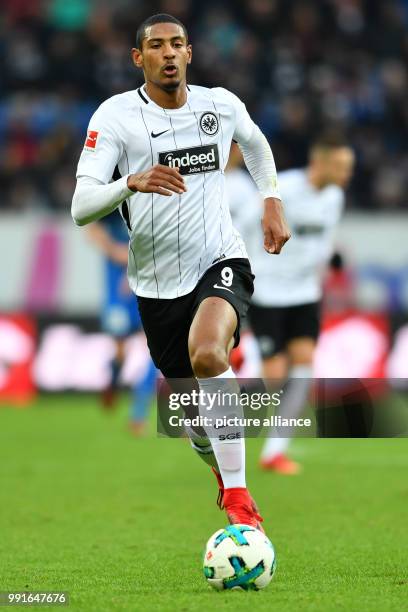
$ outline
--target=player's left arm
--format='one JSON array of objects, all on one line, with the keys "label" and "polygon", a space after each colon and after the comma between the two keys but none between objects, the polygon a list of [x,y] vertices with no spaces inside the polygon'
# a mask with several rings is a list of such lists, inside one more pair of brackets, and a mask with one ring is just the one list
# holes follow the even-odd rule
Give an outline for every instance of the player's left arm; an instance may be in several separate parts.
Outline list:
[{"label": "player's left arm", "polygon": [[264,200],[264,211],[262,219],[262,225],[264,236],[264,249],[271,254],[279,254],[284,245],[289,239],[291,235],[285,217],[278,185],[276,167],[272,151],[264,135],[256,124],[251,119],[244,104],[232,93],[224,90],[234,105],[236,116],[236,125],[233,138],[238,144],[242,152],[245,163]]},{"label": "player's left arm", "polygon": [[264,249],[271,254],[279,254],[285,243],[289,240],[291,235],[284,214],[283,206],[278,187],[276,168],[274,158],[270,147],[259,127],[254,124],[249,140],[238,142],[243,155],[245,163],[264,199],[264,208],[262,220],[262,225],[264,236]]},{"label": "player's left arm", "polygon": [[324,271],[329,261],[336,249],[336,240],[339,224],[344,211],[345,203],[345,193],[340,187],[332,186],[332,197],[331,206],[328,212],[328,216],[330,223],[326,229],[320,245],[320,259],[322,272]]}]

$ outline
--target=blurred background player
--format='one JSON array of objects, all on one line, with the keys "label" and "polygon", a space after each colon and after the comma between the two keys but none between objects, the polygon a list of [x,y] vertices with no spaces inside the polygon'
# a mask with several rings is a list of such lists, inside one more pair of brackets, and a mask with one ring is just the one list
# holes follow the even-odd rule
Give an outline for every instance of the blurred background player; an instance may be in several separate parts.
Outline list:
[{"label": "blurred background player", "polygon": [[[125,224],[118,211],[114,212],[100,220],[91,224],[87,229],[89,238],[98,248],[104,256],[104,300],[101,316],[101,323],[103,330],[115,339],[116,353],[111,363],[112,374],[110,384],[102,394],[103,405],[108,409],[114,406],[119,385],[119,377],[126,355],[126,341],[131,334],[142,331],[142,327],[137,302],[134,295],[129,288],[126,271],[128,259],[128,234]],[[149,406],[154,392],[156,377],[156,369],[149,356],[147,367],[144,372],[133,386],[129,425],[132,432],[138,436],[145,429]]]},{"label": "blurred background player", "polygon": [[[230,170],[227,177],[231,209],[235,226],[239,229],[246,243],[255,275],[255,289],[249,313],[249,322],[258,342],[262,360],[262,376],[275,384],[287,380],[280,407],[280,414],[287,418],[297,418],[307,402],[313,371],[313,359],[319,328],[323,273],[332,253],[335,231],[344,207],[344,191],[352,176],[354,164],[354,152],[343,140],[332,134],[319,139],[311,146],[308,166],[303,169],[288,170],[279,174],[279,182],[292,237],[280,258],[268,258],[257,245],[261,235],[260,215],[253,215],[252,201],[258,199],[250,177],[239,166],[239,151],[233,148],[230,160]],[[301,467],[285,455],[289,439],[272,430],[262,450],[261,463],[262,468],[288,474],[297,474]]]}]

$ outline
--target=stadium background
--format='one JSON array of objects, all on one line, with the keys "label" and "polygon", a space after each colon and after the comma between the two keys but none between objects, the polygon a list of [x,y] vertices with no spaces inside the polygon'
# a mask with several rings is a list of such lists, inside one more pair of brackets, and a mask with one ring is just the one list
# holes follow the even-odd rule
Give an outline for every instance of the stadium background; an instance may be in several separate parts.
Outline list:
[{"label": "stadium background", "polygon": [[[187,25],[195,53],[188,80],[207,86],[222,85],[239,94],[270,141],[280,170],[306,164],[308,143],[322,130],[334,129],[346,135],[357,154],[357,169],[347,197],[347,211],[338,234],[337,247],[344,259],[347,279],[352,288],[352,323],[342,328],[340,351],[361,354],[342,375],[407,377],[408,245],[406,239],[407,179],[408,1],[346,0],[297,1],[257,0],[196,3],[186,0],[167,0],[149,3],[121,0],[114,3],[86,0],[2,0],[0,27],[1,66],[0,135],[0,236],[2,288],[0,294],[0,398],[24,400],[24,383],[27,399],[36,386],[49,390],[100,388],[106,381],[112,348],[108,340],[95,333],[102,292],[101,259],[86,239],[84,231],[74,226],[68,213],[75,184],[75,168],[90,115],[101,101],[116,93],[139,86],[143,76],[132,68],[129,52],[137,26],[144,17],[156,11],[173,13]],[[331,349],[322,359],[336,365],[318,370],[320,375],[338,371],[339,360]],[[328,304],[339,311],[339,287],[329,282]],[[366,319],[364,313],[377,316],[377,321]],[[360,343],[353,340],[358,332]]]}]

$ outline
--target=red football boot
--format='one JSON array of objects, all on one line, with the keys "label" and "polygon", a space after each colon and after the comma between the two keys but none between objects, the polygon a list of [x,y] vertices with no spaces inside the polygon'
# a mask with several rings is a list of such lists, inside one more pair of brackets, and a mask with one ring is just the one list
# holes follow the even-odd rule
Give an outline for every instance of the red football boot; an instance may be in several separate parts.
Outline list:
[{"label": "red football boot", "polygon": [[230,524],[242,524],[252,526],[264,532],[261,523],[263,519],[253,508],[253,501],[247,489],[238,487],[236,488],[232,488],[224,489],[224,506]]},{"label": "red football boot", "polygon": [[[264,520],[259,514],[257,504],[249,493],[246,488],[233,488],[225,490],[223,481],[220,473],[212,466],[212,470],[217,479],[219,489],[217,501],[217,504],[221,510],[226,509],[228,519],[231,524],[248,524],[257,528],[264,532],[264,530],[260,523]],[[250,522],[235,520],[237,514],[235,508],[237,501],[238,498],[238,506],[243,504],[247,506],[249,501],[249,516],[247,509],[245,515]],[[242,517],[245,513],[238,510],[238,515]],[[234,495],[230,492],[239,492]],[[228,508],[225,500],[227,498]],[[231,512],[229,508],[232,508]]]},{"label": "red football boot", "polygon": [[213,467],[210,468],[217,479],[219,489],[218,493],[217,502],[218,507],[222,510],[224,509],[223,499],[224,497],[224,486],[222,478],[220,473]]},{"label": "red football boot", "polygon": [[284,454],[282,453],[275,456],[271,459],[261,459],[260,464],[261,468],[265,470],[273,471],[285,475],[298,475],[301,471],[301,465],[292,460]]}]

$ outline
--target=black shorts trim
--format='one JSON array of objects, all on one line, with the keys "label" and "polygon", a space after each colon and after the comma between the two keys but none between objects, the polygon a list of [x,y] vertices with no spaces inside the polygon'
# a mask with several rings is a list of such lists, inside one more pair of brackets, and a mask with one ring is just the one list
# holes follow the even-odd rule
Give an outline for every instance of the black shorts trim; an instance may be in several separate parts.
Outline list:
[{"label": "black shorts trim", "polygon": [[259,346],[262,358],[269,358],[280,352],[285,351],[288,343],[295,338],[307,337],[316,340],[319,334],[320,328],[320,301],[311,303],[285,307],[265,307],[252,304],[248,312],[248,319],[253,332],[258,341]]},{"label": "black shorts trim", "polygon": [[237,327],[234,334],[235,341],[234,346],[238,345],[240,337],[239,331],[242,319],[246,316],[254,288],[253,283],[254,277],[248,260],[244,258],[223,259],[209,268],[202,277],[193,291],[187,295],[172,299],[162,299],[138,297],[139,309],[151,355],[156,366],[167,378],[181,378],[193,376],[188,349],[188,337],[192,321],[197,310],[202,301],[209,297],[220,297],[230,303],[236,311],[238,320]]}]

